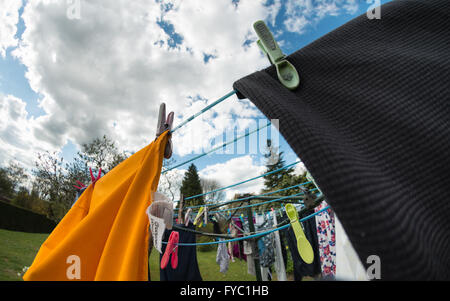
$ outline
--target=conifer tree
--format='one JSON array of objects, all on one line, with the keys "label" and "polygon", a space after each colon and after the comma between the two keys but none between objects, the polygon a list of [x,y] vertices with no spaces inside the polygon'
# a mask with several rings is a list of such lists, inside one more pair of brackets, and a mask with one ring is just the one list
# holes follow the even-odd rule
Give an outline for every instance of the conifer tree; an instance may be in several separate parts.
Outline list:
[{"label": "conifer tree", "polygon": [[[285,187],[281,187],[283,182],[285,183],[287,178],[292,178],[293,176],[294,168],[290,167],[274,173],[267,175],[263,177],[264,181],[264,192],[272,191]],[[278,152],[278,148],[273,146],[270,139],[267,140],[267,152],[265,155],[266,161],[266,169],[265,174],[279,169],[285,167],[285,162],[283,158],[283,152]]]},{"label": "conifer tree", "polygon": [[[201,182],[198,173],[196,166],[193,164],[191,164],[188,169],[184,176],[181,187],[180,191],[185,198],[203,193]],[[192,199],[185,201],[184,207],[191,206],[204,205],[204,196]]]}]

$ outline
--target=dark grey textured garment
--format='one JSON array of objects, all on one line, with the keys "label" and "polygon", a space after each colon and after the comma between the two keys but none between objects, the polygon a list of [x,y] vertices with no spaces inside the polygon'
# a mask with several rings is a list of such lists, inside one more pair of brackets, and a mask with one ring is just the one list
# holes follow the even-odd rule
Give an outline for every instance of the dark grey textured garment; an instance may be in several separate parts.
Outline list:
[{"label": "dark grey textured garment", "polygon": [[363,264],[370,266],[366,263],[368,255],[379,255],[381,262],[381,279],[443,279],[450,281],[450,0],[399,0],[382,5],[380,20],[370,20],[364,15],[358,17],[289,56],[288,60],[297,68],[302,82],[297,90],[289,91],[280,84],[273,66],[245,77],[233,84],[240,98],[249,98],[269,119],[279,119],[281,133],[309,170],[340,220]]}]

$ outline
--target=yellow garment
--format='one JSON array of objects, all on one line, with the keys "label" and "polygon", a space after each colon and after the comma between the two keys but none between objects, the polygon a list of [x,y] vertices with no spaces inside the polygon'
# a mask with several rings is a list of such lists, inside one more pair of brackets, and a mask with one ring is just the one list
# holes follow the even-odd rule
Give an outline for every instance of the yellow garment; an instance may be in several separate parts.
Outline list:
[{"label": "yellow garment", "polygon": [[33,281],[56,280],[60,281],[69,280],[67,272],[73,262],[68,261],[69,256],[74,255],[80,257],[80,273],[82,282],[94,280],[105,281],[123,280],[128,281],[142,281],[148,279],[149,220],[145,211],[152,202],[153,196],[152,192],[156,191],[161,173],[164,150],[170,134],[167,130],[156,140],[117,166],[93,185],[89,186],[43,244],[32,264],[22,279]]}]

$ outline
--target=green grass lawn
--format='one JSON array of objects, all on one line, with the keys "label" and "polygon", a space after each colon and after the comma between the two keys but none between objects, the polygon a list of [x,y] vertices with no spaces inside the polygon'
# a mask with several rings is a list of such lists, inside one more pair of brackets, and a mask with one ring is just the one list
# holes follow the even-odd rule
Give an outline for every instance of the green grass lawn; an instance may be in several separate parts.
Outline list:
[{"label": "green grass lawn", "polygon": [[45,240],[49,234],[41,234],[17,232],[0,229],[0,281],[12,281],[22,280],[17,273],[22,272],[23,266],[30,266],[41,245]]},{"label": "green grass lawn", "polygon": [[[0,229],[0,281],[23,280],[18,275],[22,270],[24,266],[30,266],[41,245],[49,234],[40,234],[16,232]],[[219,273],[219,266],[216,262],[216,250],[205,252],[197,251],[197,257],[202,278],[206,281],[249,281],[256,280],[255,276],[247,274],[247,263],[238,259],[234,262],[230,262],[229,268],[226,274]],[[159,253],[153,248],[150,258],[150,268],[152,281],[159,281]]]}]

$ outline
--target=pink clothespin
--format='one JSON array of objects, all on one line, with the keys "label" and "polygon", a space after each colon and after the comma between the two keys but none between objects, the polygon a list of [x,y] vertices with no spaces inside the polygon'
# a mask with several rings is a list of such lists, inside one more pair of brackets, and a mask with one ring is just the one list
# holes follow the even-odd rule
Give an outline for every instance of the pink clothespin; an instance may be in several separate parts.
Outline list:
[{"label": "pink clothespin", "polygon": [[173,269],[176,269],[178,264],[178,251],[179,233],[176,231],[172,231],[169,238],[168,244],[166,248],[165,252],[161,260],[161,269],[165,269],[168,263],[170,255],[172,255],[171,260],[171,265]]},{"label": "pink clothespin", "polygon": [[91,167],[90,169],[89,167],[91,179],[93,186],[101,177],[101,173],[102,169],[100,167],[99,170],[97,177],[94,177],[93,174]]},{"label": "pink clothespin", "polygon": [[[101,177],[101,173],[102,169],[100,167],[97,177],[94,177],[93,173],[91,168],[89,168],[91,179],[92,184],[94,185]],[[87,187],[81,182],[77,180],[76,179],[77,184],[81,186],[78,186],[74,185],[72,186],[78,189],[81,190]]]},{"label": "pink clothespin", "polygon": [[80,190],[84,188],[86,188],[86,186],[82,183],[80,181],[76,180],[77,184],[81,186],[79,186],[74,185],[72,186]]}]

